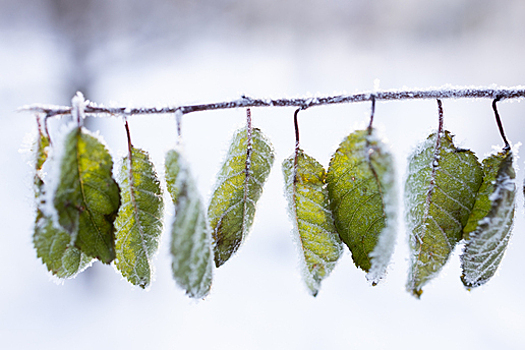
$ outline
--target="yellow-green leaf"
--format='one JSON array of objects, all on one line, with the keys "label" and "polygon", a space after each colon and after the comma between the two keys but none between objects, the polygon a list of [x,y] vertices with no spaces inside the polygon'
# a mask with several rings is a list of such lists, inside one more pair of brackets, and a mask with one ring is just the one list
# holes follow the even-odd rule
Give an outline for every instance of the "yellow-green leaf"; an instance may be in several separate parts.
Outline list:
[{"label": "yellow-green leaf", "polygon": [[205,211],[193,178],[186,163],[180,153],[175,150],[171,150],[167,153],[165,162],[167,187],[176,208],[175,219],[172,225],[171,234],[172,271],[176,282],[186,291],[187,295],[193,298],[202,298],[209,293],[212,281],[213,256],[211,231],[206,220]]},{"label": "yellow-green leaf", "polygon": [[250,135],[245,128],[238,130],[234,135],[226,158],[218,175],[217,184],[208,209],[208,217],[215,243],[214,252],[215,263],[217,267],[225,263],[238,248],[248,233],[252,225],[255,212],[256,204],[262,192],[263,186],[270,172],[274,159],[273,147],[260,130],[256,128],[252,129]]},{"label": "yellow-green leaf", "polygon": [[407,212],[408,227],[410,231],[411,267],[407,284],[407,289],[419,298],[422,293],[422,287],[437,275],[446,262],[455,245],[461,240],[464,228],[474,205],[482,179],[482,170],[476,156],[469,150],[459,149],[454,146],[451,134],[446,131],[438,136],[437,132],[430,135],[424,143],[418,147],[409,160],[408,175],[405,186],[405,204]]},{"label": "yellow-green leaf", "polygon": [[290,218],[292,222],[294,234],[300,245],[301,260],[303,261],[303,275],[307,286],[313,297],[317,295],[320,287],[321,281],[331,273],[342,252],[342,243],[336,230],[329,205],[325,179],[326,174],[322,165],[299,149],[295,154],[284,160],[282,167],[285,183],[285,193],[288,201]]},{"label": "yellow-green leaf", "polygon": [[396,199],[394,181],[394,172],[392,158],[383,145],[372,132],[370,136],[368,130],[358,130],[345,138],[331,159],[327,174],[328,192],[336,227],[343,241],[350,248],[355,265],[368,272],[367,279],[375,285],[384,275],[393,251],[395,239]]},{"label": "yellow-green leaf", "polygon": [[104,263],[109,264],[115,257],[115,248],[114,221],[120,204],[119,187],[112,177],[113,160],[104,145],[96,138],[79,127],[70,131],[65,140],[63,155],[60,165],[59,183],[54,194],[53,204],[58,214],[58,222],[61,227],[72,236],[72,240],[77,248],[87,255],[98,259]]},{"label": "yellow-green leaf", "polygon": [[121,190],[121,203],[115,223],[116,231],[116,267],[128,281],[143,288],[150,284],[152,276],[152,256],[157,252],[160,236],[162,231],[163,199],[159,180],[147,152],[143,150],[131,147],[131,154],[123,158],[118,180]]},{"label": "yellow-green leaf", "polygon": [[484,178],[467,225],[464,229],[464,236],[466,243],[461,258],[462,269],[463,273],[461,277],[463,284],[469,289],[484,284],[493,276],[501,261],[508,244],[514,217],[516,188],[515,183],[515,174],[512,164],[512,153],[508,150],[491,156],[483,161]]}]

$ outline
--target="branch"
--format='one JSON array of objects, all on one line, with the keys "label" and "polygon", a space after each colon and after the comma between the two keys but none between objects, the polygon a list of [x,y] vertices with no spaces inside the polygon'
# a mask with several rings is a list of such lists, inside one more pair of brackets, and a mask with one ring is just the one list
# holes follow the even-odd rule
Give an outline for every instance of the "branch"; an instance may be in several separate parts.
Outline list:
[{"label": "branch", "polygon": [[[223,102],[181,106],[140,108],[120,107],[106,107],[90,102],[85,108],[85,115],[99,114],[122,115],[149,114],[169,114],[179,111],[185,114],[202,111],[237,108],[260,107],[297,107],[304,109],[317,106],[370,101],[375,98],[376,101],[408,100],[415,99],[456,99],[467,98],[512,99],[525,97],[525,87],[521,86],[509,88],[503,87],[497,88],[475,87],[452,87],[446,86],[438,89],[418,90],[389,90],[322,97],[270,99],[254,99],[243,95],[240,99],[227,102]],[[71,107],[42,105],[23,106],[19,111],[28,111],[44,113],[49,117],[54,116],[71,114]]]}]

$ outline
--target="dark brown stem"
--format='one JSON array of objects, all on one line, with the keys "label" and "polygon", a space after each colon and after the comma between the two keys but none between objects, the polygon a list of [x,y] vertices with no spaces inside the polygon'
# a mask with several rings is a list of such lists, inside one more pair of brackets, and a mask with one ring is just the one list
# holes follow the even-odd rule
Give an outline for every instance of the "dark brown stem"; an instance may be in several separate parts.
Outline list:
[{"label": "dark brown stem", "polygon": [[126,132],[127,137],[128,151],[130,161],[131,163],[132,155],[132,144],[131,140],[129,127],[127,119],[125,117],[125,122],[124,124]]},{"label": "dark brown stem", "polygon": [[443,123],[444,125],[443,116],[443,112],[442,101],[439,99],[437,99],[438,109],[438,141],[443,131]]},{"label": "dark brown stem", "polygon": [[298,118],[298,114],[301,109],[302,108],[299,108],[295,110],[294,115],[294,122],[295,136],[296,144],[295,142],[295,146],[296,154],[300,146],[299,139],[299,135]]},{"label": "dark brown stem", "polygon": [[509,151],[511,148],[509,143],[505,135],[505,134],[501,120],[497,107],[497,103],[502,99],[499,96],[494,99],[492,103],[492,107],[494,112],[497,125],[501,136],[505,144],[505,145],[503,149],[505,151]]},{"label": "dark brown stem", "polygon": [[301,109],[303,108],[299,108],[295,110],[294,115],[294,120],[295,138],[296,140],[294,154],[294,165],[293,169],[294,179],[293,178],[294,184],[297,182],[297,175],[298,159],[300,148],[299,135],[298,118],[298,114]]},{"label": "dark brown stem", "polygon": [[376,100],[375,95],[371,95],[371,115],[369,124],[368,129],[368,135],[371,135],[372,131],[372,127],[375,113],[375,106]]}]

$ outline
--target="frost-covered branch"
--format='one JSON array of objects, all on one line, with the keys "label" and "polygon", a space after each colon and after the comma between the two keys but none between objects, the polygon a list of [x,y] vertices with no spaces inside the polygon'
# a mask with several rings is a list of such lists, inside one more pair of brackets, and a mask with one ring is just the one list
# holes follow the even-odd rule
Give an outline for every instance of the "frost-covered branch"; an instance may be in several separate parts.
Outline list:
[{"label": "frost-covered branch", "polygon": [[[478,87],[451,87],[447,86],[442,88],[422,90],[392,90],[367,92],[320,97],[269,99],[257,99],[245,96],[233,101],[191,105],[142,108],[126,107],[105,107],[91,102],[85,108],[85,115],[100,114],[123,115],[148,114],[168,114],[178,112],[184,114],[201,111],[238,108],[259,107],[298,107],[304,109],[316,106],[372,101],[373,97],[377,101],[386,101],[420,99],[450,99],[473,98],[485,98],[502,100],[520,98],[525,98],[525,87],[521,86],[509,88],[503,87],[496,88]],[[64,115],[71,114],[72,107],[41,105],[22,106],[21,111],[30,111],[44,113],[48,116]]]}]

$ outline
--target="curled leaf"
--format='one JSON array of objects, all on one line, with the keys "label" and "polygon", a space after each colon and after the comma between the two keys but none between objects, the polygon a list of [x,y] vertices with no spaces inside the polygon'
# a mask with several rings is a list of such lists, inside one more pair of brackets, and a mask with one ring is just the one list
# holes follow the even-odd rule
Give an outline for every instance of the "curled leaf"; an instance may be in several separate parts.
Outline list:
[{"label": "curled leaf", "polygon": [[123,159],[119,175],[118,183],[121,189],[121,203],[115,223],[116,231],[116,267],[128,281],[143,288],[150,284],[152,275],[152,257],[157,250],[162,229],[163,199],[159,180],[147,153],[143,150],[131,147],[131,153]]},{"label": "curled leaf", "polygon": [[368,130],[358,130],[345,138],[331,159],[327,174],[328,191],[335,224],[343,242],[349,247],[355,265],[368,273],[366,277],[375,285],[384,275],[394,248],[395,240],[396,201],[392,157],[372,132],[370,136]]},{"label": "curled leaf", "polygon": [[467,224],[464,229],[464,236],[466,243],[461,258],[461,263],[463,272],[461,279],[464,285],[469,289],[486,283],[495,273],[502,259],[510,238],[514,215],[516,186],[515,185],[515,174],[512,164],[512,153],[508,150],[489,157],[483,161],[483,168],[484,178],[471,214]]},{"label": "curled leaf", "polygon": [[74,276],[86,267],[92,260],[83,254],[75,247],[71,243],[71,237],[67,232],[60,228],[54,227],[52,218],[44,214],[42,208],[45,204],[45,185],[43,177],[41,173],[42,167],[48,156],[49,138],[40,130],[38,130],[38,137],[36,145],[36,153],[35,174],[34,181],[37,212],[33,237],[33,243],[38,256],[52,274],[60,278],[69,278]]},{"label": "curled leaf", "polygon": [[217,267],[225,263],[238,248],[248,233],[253,221],[256,204],[262,192],[263,186],[270,172],[274,159],[273,147],[259,129],[255,128],[248,132],[244,128],[238,130],[233,136],[227,156],[219,173],[216,188],[212,196],[210,205],[208,209],[208,217],[215,243],[214,252],[215,263]]},{"label": "curled leaf", "polygon": [[167,153],[165,162],[167,187],[176,208],[176,214],[171,231],[171,243],[172,269],[175,280],[180,286],[186,290],[187,295],[193,298],[202,298],[208,294],[211,289],[213,260],[211,231],[206,220],[205,211],[192,176],[181,154],[173,149]]},{"label": "curled leaf", "polygon": [[317,296],[321,281],[331,273],[342,252],[342,244],[334,224],[328,200],[328,194],[325,182],[325,171],[321,164],[298,149],[294,155],[284,160],[282,167],[285,183],[285,193],[288,201],[290,218],[293,225],[293,230],[300,244],[304,269],[303,274],[306,284],[313,296]]},{"label": "curled leaf", "polygon": [[427,139],[412,155],[409,160],[408,175],[405,186],[405,203],[407,211],[408,226],[410,231],[411,265],[407,285],[407,289],[419,298],[422,293],[422,287],[434,277],[441,270],[455,246],[461,239],[463,231],[475,202],[482,179],[482,170],[476,156],[469,150],[459,149],[454,146],[451,134],[447,130],[443,133],[433,133]]},{"label": "curled leaf", "polygon": [[98,259],[104,263],[109,264],[115,257],[115,247],[114,222],[120,203],[119,188],[112,176],[113,161],[105,146],[96,138],[79,127],[74,129],[66,136],[63,155],[60,166],[59,183],[54,194],[53,204],[58,214],[58,222],[61,227],[72,236],[72,240],[77,248],[87,255]]}]

